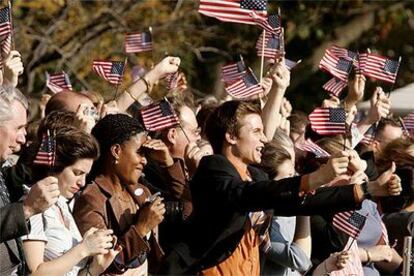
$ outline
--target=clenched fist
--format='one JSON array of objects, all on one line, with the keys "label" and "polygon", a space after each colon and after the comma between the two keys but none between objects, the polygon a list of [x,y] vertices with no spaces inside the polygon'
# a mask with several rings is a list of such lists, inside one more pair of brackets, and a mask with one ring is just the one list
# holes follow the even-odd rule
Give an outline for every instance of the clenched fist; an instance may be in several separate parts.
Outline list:
[{"label": "clenched fist", "polygon": [[58,178],[50,176],[39,181],[34,185],[31,188],[28,194],[24,200],[23,205],[25,217],[27,219],[34,215],[38,213],[42,213],[51,206],[56,203],[60,194],[58,183]]}]

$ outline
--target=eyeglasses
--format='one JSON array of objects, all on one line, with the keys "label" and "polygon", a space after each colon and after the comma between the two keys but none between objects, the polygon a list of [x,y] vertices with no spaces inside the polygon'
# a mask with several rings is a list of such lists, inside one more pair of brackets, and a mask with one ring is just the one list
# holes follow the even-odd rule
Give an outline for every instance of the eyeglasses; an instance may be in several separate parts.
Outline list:
[{"label": "eyeglasses", "polygon": [[[186,132],[186,133],[190,133],[194,135],[195,136],[199,136],[201,133],[201,127],[195,128],[187,128],[184,126],[183,125],[182,130]],[[181,129],[180,126],[179,128]]]}]

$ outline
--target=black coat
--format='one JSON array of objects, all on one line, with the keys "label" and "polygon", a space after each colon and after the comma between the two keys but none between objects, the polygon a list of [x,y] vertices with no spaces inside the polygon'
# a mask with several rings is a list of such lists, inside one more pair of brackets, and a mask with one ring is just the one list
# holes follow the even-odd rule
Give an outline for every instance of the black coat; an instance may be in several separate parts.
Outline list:
[{"label": "black coat", "polygon": [[7,187],[2,173],[0,171],[0,190],[2,194],[0,197],[0,250],[0,276],[15,265],[21,264],[20,273],[24,267],[24,260],[21,245],[19,238],[29,232],[28,226],[24,215],[22,202],[10,202],[8,196],[10,189]]},{"label": "black coat", "polygon": [[249,166],[248,169],[254,181],[249,182],[243,181],[235,168],[223,155],[204,156],[190,184],[191,193],[193,200],[193,215],[189,222],[187,231],[183,233],[182,242],[178,243],[167,257],[161,270],[164,274],[187,274],[197,272],[221,263],[233,253],[245,232],[244,226],[248,220],[249,212],[273,209],[275,215],[281,216],[300,215],[310,215],[323,212],[327,209],[336,209],[340,211],[348,210],[357,208],[360,204],[355,202],[353,189],[353,185],[327,189],[313,196],[299,197],[301,177],[293,177],[278,181],[270,180],[264,172],[257,168]]}]

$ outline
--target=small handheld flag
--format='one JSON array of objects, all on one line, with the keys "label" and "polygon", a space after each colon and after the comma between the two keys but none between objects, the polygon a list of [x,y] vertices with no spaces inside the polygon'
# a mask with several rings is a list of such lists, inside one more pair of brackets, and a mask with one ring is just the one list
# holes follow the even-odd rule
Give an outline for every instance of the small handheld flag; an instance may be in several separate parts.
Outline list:
[{"label": "small handheld flag", "polygon": [[346,111],[342,108],[317,108],[309,115],[309,119],[311,124],[311,128],[316,132],[321,135],[329,135],[342,134],[346,133]]},{"label": "small handheld flag", "polygon": [[175,126],[180,124],[179,118],[175,113],[170,103],[166,100],[162,100],[162,101],[152,104],[145,108],[140,111],[145,128],[149,131],[158,131],[167,128]]},{"label": "small handheld flag", "polygon": [[95,72],[104,79],[111,83],[111,84],[118,85],[122,82],[123,74],[124,70],[125,62],[121,61],[106,61],[97,60],[93,61],[93,71]]}]

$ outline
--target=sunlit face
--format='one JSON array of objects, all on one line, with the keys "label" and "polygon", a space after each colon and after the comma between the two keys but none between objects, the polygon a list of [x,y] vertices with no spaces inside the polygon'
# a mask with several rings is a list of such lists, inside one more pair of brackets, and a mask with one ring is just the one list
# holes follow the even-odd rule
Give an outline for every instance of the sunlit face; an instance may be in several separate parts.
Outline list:
[{"label": "sunlit face", "polygon": [[13,153],[18,152],[21,148],[21,146],[25,144],[26,140],[26,131],[27,117],[26,110],[22,104],[15,100],[11,106],[10,114],[12,114],[12,118],[10,120],[2,122],[0,125],[0,161],[4,161]]},{"label": "sunlit face", "polygon": [[377,137],[380,139],[377,139],[379,143],[380,150],[384,149],[387,144],[403,136],[403,132],[401,128],[401,127],[394,126],[390,125],[386,125],[382,133],[381,137]]},{"label": "sunlit face", "polygon": [[93,163],[93,159],[81,159],[76,161],[72,166],[65,167],[63,171],[57,175],[59,188],[61,195],[70,200],[81,188],[85,186],[86,176],[90,171]]},{"label": "sunlit face", "polygon": [[138,183],[138,179],[141,177],[144,166],[148,163],[142,152],[142,146],[147,140],[147,134],[143,132],[133,136],[128,140],[122,143],[118,155],[119,159],[116,165],[116,172],[118,176],[125,184],[129,185],[133,185]]},{"label": "sunlit face", "polygon": [[267,140],[266,136],[264,134],[264,130],[263,123],[261,117],[257,114],[248,114],[240,121],[241,128],[239,129],[239,133],[237,137],[235,137],[235,144],[232,149],[235,156],[240,158],[245,164],[259,164],[261,161],[262,151]]},{"label": "sunlit face", "polygon": [[290,159],[287,159],[279,165],[277,169],[278,173],[276,177],[275,176],[275,180],[278,180],[286,178],[293,177],[295,174],[294,162]]},{"label": "sunlit face", "polygon": [[175,141],[173,152],[178,157],[184,157],[185,150],[186,146],[190,143],[199,141],[201,138],[200,134],[201,130],[198,125],[194,112],[187,106],[183,106],[180,111],[180,118],[182,123],[181,126],[185,132],[185,136],[181,128],[177,128],[177,135]]}]

